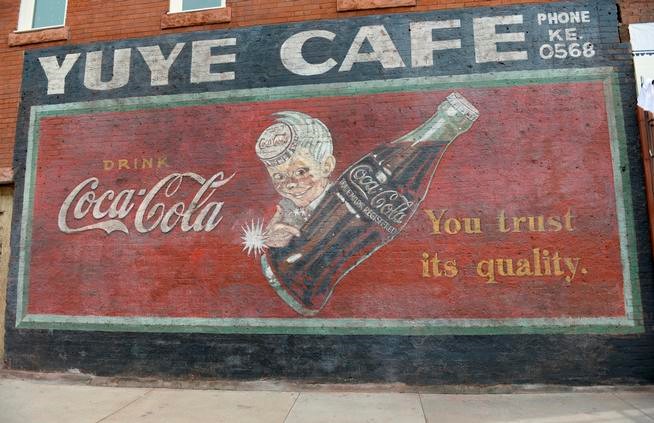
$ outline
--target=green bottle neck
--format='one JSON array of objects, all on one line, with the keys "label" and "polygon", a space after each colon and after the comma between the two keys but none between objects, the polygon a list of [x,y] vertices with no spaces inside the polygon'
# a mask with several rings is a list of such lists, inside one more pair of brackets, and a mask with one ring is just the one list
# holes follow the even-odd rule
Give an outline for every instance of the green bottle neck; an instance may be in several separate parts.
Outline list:
[{"label": "green bottle neck", "polygon": [[478,111],[466,100],[458,94],[453,94],[448,96],[447,100],[440,104],[435,114],[422,125],[395,141],[397,143],[416,143],[437,141],[444,142],[451,142],[459,135],[469,130],[478,116]]}]

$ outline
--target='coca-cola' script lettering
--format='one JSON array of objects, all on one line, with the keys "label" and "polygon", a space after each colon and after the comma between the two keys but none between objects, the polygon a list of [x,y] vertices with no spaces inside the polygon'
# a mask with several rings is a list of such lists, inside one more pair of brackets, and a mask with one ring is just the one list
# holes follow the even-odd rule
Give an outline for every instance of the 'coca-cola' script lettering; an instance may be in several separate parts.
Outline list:
[{"label": "'coca-cola' script lettering", "polygon": [[[224,202],[209,201],[217,189],[225,185],[234,177],[235,173],[225,179],[224,172],[218,172],[208,179],[191,172],[173,173],[163,178],[150,189],[127,189],[117,192],[109,189],[101,193],[96,192],[100,184],[99,179],[95,177],[88,178],[75,187],[64,200],[58,215],[58,226],[62,232],[70,234],[96,229],[104,230],[108,234],[117,231],[128,234],[129,230],[124,221],[135,207],[134,228],[140,233],[148,233],[158,228],[162,233],[168,233],[179,225],[182,232],[213,231],[223,218],[220,214]],[[201,185],[188,205],[185,201],[178,201],[168,207],[163,199],[174,197],[186,179]],[[70,220],[81,220],[90,215],[98,222],[78,227],[68,225]],[[143,197],[137,208],[135,197]]]},{"label": "'coca-cola' script lettering", "polygon": [[352,184],[368,203],[369,207],[376,211],[391,222],[397,224],[402,224],[414,203],[401,194],[397,190],[389,189],[384,183],[389,177],[381,170],[375,174],[375,170],[371,165],[363,164],[353,168],[348,175],[348,180]]}]

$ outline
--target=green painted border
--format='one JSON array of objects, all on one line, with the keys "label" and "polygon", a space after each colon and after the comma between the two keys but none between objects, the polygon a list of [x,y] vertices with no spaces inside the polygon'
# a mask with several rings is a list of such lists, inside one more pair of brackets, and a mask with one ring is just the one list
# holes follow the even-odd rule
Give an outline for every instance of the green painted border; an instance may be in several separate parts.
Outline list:
[{"label": "green painted border", "polygon": [[104,317],[41,315],[27,315],[20,324],[20,329],[94,330],[114,332],[201,333],[293,334],[340,335],[480,335],[503,334],[619,334],[641,333],[639,329],[633,322],[623,318],[587,318],[521,319],[457,319],[420,319],[410,320],[388,319],[327,319],[305,318],[290,319],[272,318],[235,318],[229,319],[187,318],[127,317]]},{"label": "green painted border", "polygon": [[[31,108],[29,129],[18,270],[18,295],[16,327],[23,329],[35,329],[134,332],[299,334],[323,334],[346,335],[354,334],[409,335],[568,334],[627,334],[644,332],[639,284],[637,279],[638,269],[629,175],[620,168],[628,165],[624,124],[617,74],[612,67],[582,69],[566,69],[491,73],[441,77],[430,77],[309,85],[146,97],[138,97],[63,104],[35,106]],[[229,318],[102,317],[90,316],[37,315],[28,314],[29,266],[31,247],[31,229],[40,121],[43,117],[77,115],[81,114],[169,108],[224,103],[239,103],[335,96],[353,96],[367,94],[467,88],[484,88],[587,81],[603,81],[609,123],[624,285],[625,317],[506,319],[424,319],[404,320],[390,319],[250,318]]]},{"label": "green painted border", "polygon": [[623,109],[617,74],[612,73],[604,82],[607,105],[607,116],[612,140],[611,145],[612,158],[617,205],[617,214],[620,231],[620,236],[623,272],[630,272],[631,289],[624,287],[626,318],[639,322],[643,327],[643,317],[639,283],[633,279],[638,273],[638,257],[636,247],[636,235],[633,212],[633,203],[631,193],[631,179],[628,169],[630,169],[627,148],[627,139],[624,124]]}]

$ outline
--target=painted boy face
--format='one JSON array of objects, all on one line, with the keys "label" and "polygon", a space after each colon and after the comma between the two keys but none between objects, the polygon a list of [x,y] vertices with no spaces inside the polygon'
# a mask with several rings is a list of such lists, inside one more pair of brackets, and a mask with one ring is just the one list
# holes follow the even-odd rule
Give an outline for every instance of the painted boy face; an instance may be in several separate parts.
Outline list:
[{"label": "painted boy face", "polygon": [[334,167],[335,162],[333,156],[329,156],[321,163],[317,162],[314,158],[307,153],[300,150],[295,153],[291,159],[281,165],[267,167],[275,189],[284,197],[290,199],[298,207],[306,207],[322,194],[329,182],[328,177]]}]

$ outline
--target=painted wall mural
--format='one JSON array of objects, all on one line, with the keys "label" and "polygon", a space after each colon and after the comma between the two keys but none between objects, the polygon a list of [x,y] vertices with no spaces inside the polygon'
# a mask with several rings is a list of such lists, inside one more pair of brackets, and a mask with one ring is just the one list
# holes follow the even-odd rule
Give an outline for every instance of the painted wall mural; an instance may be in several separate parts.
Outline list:
[{"label": "painted wall mural", "polygon": [[643,331],[634,222],[618,67],[597,47],[614,35],[600,22],[614,6],[602,1],[375,17],[170,36],[97,45],[63,47],[26,53],[22,124],[17,145],[22,201],[18,205],[20,240],[14,252],[17,327],[24,328],[174,332],[381,334],[630,333]]}]

